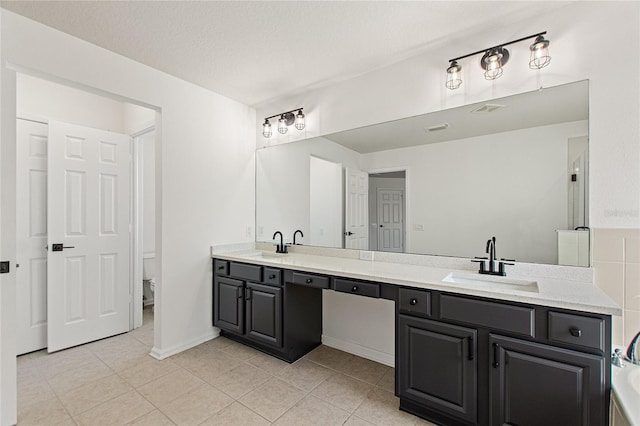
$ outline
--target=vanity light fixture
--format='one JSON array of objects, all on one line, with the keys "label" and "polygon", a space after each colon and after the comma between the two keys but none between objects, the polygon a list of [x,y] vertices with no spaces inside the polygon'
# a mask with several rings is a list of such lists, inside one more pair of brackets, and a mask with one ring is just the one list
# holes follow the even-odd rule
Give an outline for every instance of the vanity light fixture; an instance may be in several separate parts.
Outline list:
[{"label": "vanity light fixture", "polygon": [[485,79],[492,80],[499,78],[503,73],[503,67],[508,61],[510,56],[509,51],[504,47],[529,39],[536,38],[530,47],[531,55],[529,65],[530,69],[540,69],[548,65],[551,59],[548,51],[549,41],[544,39],[545,31],[501,44],[490,48],[481,50],[449,60],[450,64],[447,70],[447,79],[445,85],[448,89],[453,90],[458,88],[462,83],[460,72],[462,67],[458,64],[458,60],[481,54],[483,55],[480,61],[480,65],[484,72]]},{"label": "vanity light fixture", "polygon": [[[270,119],[278,117],[278,132],[282,134],[286,134],[288,130],[288,127],[295,123],[295,128],[302,131],[305,127],[305,115],[303,112],[303,108],[296,108],[296,109],[281,113],[265,118],[263,125],[263,131],[262,133],[265,138],[270,138],[272,135],[272,129]],[[295,115],[294,112],[298,112]]]}]

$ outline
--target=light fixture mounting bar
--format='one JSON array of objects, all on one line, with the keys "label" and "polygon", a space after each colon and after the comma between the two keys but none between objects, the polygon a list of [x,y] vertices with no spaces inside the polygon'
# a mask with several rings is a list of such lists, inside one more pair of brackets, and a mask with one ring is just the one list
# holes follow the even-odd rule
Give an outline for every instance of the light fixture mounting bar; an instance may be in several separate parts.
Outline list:
[{"label": "light fixture mounting bar", "polygon": [[547,34],[547,30],[543,32],[538,33],[528,36],[524,37],[501,44],[488,48],[484,49],[471,53],[449,60],[449,62],[455,61],[476,55],[498,48],[503,47],[536,37]]},{"label": "light fixture mounting bar", "polygon": [[283,115],[299,111],[303,110],[303,108],[295,108],[295,109],[281,113],[276,114],[269,117],[266,117],[265,120],[267,120],[272,118],[279,117]]}]

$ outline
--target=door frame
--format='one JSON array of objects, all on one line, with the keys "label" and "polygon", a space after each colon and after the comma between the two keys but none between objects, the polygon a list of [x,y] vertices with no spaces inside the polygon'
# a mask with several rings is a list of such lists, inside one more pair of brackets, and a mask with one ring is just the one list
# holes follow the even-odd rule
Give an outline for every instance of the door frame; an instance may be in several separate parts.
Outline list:
[{"label": "door frame", "polygon": [[143,177],[144,167],[144,158],[142,146],[142,137],[150,132],[155,131],[155,120],[142,125],[140,130],[134,132],[129,135],[132,139],[132,143],[131,150],[132,154],[131,171],[131,206],[132,228],[130,244],[131,248],[130,267],[130,293],[132,297],[132,302],[130,305],[130,330],[143,326],[143,228],[144,230],[143,222],[144,214],[143,207],[144,181]]},{"label": "door frame", "polygon": [[[374,174],[397,172],[405,172],[404,199],[404,221],[405,219],[404,228],[404,239],[403,243],[404,253],[407,253],[407,249],[410,245],[410,237],[411,233],[409,232],[410,216],[411,209],[410,208],[410,166],[399,166],[397,167],[372,169],[368,170],[369,175]],[[372,203],[370,199],[368,203]],[[375,210],[377,211],[377,205]]]},{"label": "door frame", "polygon": [[[15,205],[16,199],[16,126],[17,112],[16,97],[17,87],[16,76],[18,72],[55,82],[113,99],[124,101],[155,110],[155,129],[161,129],[161,108],[139,101],[69,80],[57,77],[48,73],[7,62],[0,64],[0,84],[2,91],[0,98],[0,169],[0,195],[3,202],[0,205],[0,260],[12,262],[10,273],[0,275],[0,424],[17,424],[17,378],[16,335],[13,325],[16,318],[16,277],[15,273],[16,247],[16,237],[15,233],[16,217]],[[155,310],[154,329],[154,349],[158,346],[162,334],[161,305]],[[161,259],[162,232],[161,227],[161,211],[156,208],[156,259]],[[161,163],[156,161],[156,181],[156,190],[161,190]],[[157,268],[156,277],[161,280],[161,268]],[[161,201],[161,193],[156,198],[156,207]],[[156,149],[156,157],[161,159],[161,151]],[[156,288],[156,296],[161,296],[161,288]],[[156,133],[156,138],[161,137],[160,133]],[[156,148],[162,145],[156,142]]]}]

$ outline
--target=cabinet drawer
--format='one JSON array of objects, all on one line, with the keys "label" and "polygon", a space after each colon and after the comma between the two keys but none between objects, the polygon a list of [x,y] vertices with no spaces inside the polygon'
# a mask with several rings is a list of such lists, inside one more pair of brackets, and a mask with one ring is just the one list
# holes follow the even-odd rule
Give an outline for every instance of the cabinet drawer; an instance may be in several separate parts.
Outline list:
[{"label": "cabinet drawer", "polygon": [[480,327],[485,327],[495,330],[505,331],[531,337],[535,337],[535,312],[534,308],[516,306],[507,304],[491,302],[481,300],[469,299],[463,297],[453,296],[443,294],[440,298],[440,316],[442,319],[458,321],[473,324]]},{"label": "cabinet drawer", "polygon": [[431,295],[429,291],[403,288],[399,288],[399,308],[401,312],[429,316],[431,315]]},{"label": "cabinet drawer", "polygon": [[282,273],[280,269],[269,268],[265,267],[264,270],[264,282],[267,284],[276,285],[281,287],[282,283],[281,277]]},{"label": "cabinet drawer", "polygon": [[375,283],[369,283],[361,282],[345,279],[334,279],[334,290],[336,291],[354,294],[371,297],[378,298],[380,297],[380,285]]},{"label": "cabinet drawer", "polygon": [[262,281],[262,266],[254,265],[232,262],[231,261],[229,269],[229,275],[239,278],[251,281],[260,282]]},{"label": "cabinet drawer", "polygon": [[310,274],[297,272],[292,272],[292,283],[316,288],[327,289],[329,288],[329,279],[328,277]]},{"label": "cabinet drawer", "polygon": [[229,262],[224,260],[220,260],[216,259],[214,263],[214,270],[215,274],[222,275],[228,275],[229,273]]},{"label": "cabinet drawer", "polygon": [[594,349],[604,351],[605,341],[605,325],[603,319],[588,317],[580,315],[562,313],[558,312],[548,312],[548,337],[549,341],[569,344],[581,347]]}]

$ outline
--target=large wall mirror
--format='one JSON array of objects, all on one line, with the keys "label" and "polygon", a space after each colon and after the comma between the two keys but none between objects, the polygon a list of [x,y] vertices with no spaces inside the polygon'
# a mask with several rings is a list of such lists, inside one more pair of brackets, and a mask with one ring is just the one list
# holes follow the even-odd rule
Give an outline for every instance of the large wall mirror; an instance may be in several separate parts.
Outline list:
[{"label": "large wall mirror", "polygon": [[274,231],[282,231],[288,241],[292,239],[294,231],[301,230],[304,235],[295,242],[307,245],[463,257],[483,256],[487,239],[496,236],[497,256],[524,262],[589,266],[588,184],[589,164],[588,151],[588,80],[545,89],[290,143],[264,147],[256,151],[256,241],[271,242]]}]

